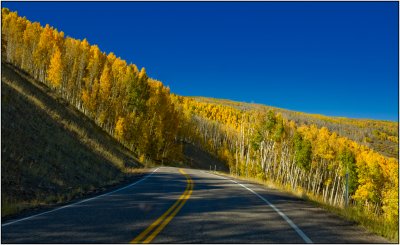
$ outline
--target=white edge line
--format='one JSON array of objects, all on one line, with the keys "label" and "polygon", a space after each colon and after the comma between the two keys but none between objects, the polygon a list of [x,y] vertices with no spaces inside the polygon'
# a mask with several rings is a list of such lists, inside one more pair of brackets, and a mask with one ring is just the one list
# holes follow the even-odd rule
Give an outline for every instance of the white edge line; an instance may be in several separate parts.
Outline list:
[{"label": "white edge line", "polygon": [[216,176],[222,179],[229,180],[231,179],[229,179],[224,177],[216,174],[211,173],[208,171],[201,170],[201,172],[212,175]]},{"label": "white edge line", "polygon": [[248,190],[257,196],[266,203],[276,212],[292,227],[305,242],[310,244],[313,243],[311,239],[289,218],[274,205],[267,200],[267,199],[263,197],[253,190],[240,183],[239,183],[234,180],[230,179],[217,175],[204,171],[202,172],[207,173],[219,177],[222,179],[230,180],[230,181],[239,185]]},{"label": "white edge line", "polygon": [[9,222],[2,224],[1,227],[3,227],[19,222],[26,220],[28,220],[35,217],[50,213],[66,208],[70,207],[95,199],[117,192],[135,185],[143,181],[149,177],[156,172],[159,168],[157,168],[154,170],[149,174],[139,180],[138,181],[126,186],[116,190],[106,193],[90,198],[79,201],[78,202],[67,205],[60,207],[41,213],[37,214],[27,217]]}]

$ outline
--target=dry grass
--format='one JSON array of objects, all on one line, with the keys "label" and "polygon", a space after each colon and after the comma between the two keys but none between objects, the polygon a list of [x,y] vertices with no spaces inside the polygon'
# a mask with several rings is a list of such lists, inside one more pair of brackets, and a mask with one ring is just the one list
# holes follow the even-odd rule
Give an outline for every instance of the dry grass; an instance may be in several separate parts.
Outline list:
[{"label": "dry grass", "polygon": [[381,216],[371,213],[367,212],[361,207],[351,206],[347,208],[337,207],[327,204],[323,201],[321,197],[317,196],[307,193],[300,189],[296,190],[292,190],[289,186],[283,186],[275,183],[271,181],[266,181],[251,177],[236,176],[236,175],[224,173],[224,172],[217,171],[212,173],[228,177],[232,177],[247,181],[256,184],[260,184],[269,188],[276,189],[282,192],[301,198],[310,202],[317,206],[322,208],[343,218],[350,221],[354,222],[364,228],[373,233],[384,237],[390,241],[395,243],[399,243],[399,228],[398,224],[389,223]]},{"label": "dry grass", "polygon": [[352,221],[372,232],[378,235],[382,236],[386,238],[392,242],[399,243],[399,229],[398,225],[393,223],[389,223],[381,216],[374,214],[366,212],[363,208],[355,206],[351,206],[347,208],[342,208],[331,206],[316,200],[310,199],[314,204],[327,210],[338,215],[347,220]]},{"label": "dry grass", "polygon": [[133,175],[141,174],[145,170],[133,154],[80,112],[55,95],[45,86],[35,81],[20,71],[8,65],[2,64],[2,106],[2,120],[1,124],[2,138],[2,217],[13,215],[27,209],[66,202],[120,183],[128,179]]}]

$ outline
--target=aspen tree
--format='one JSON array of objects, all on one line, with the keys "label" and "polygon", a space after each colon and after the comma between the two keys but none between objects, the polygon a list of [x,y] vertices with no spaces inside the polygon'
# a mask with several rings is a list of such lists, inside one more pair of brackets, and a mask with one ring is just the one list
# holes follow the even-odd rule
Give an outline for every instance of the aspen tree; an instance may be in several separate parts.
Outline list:
[{"label": "aspen tree", "polygon": [[51,58],[49,68],[47,72],[47,79],[50,83],[53,88],[59,89],[61,85],[62,79],[63,67],[61,61],[61,53],[58,47],[55,47],[55,50]]}]

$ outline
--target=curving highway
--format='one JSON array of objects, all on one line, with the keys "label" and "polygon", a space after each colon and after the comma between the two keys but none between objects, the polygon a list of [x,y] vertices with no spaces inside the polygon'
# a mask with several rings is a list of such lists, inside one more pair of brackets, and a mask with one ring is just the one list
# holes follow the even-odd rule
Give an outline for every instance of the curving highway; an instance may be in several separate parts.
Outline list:
[{"label": "curving highway", "polygon": [[102,195],[25,218],[2,223],[1,234],[2,243],[388,243],[385,239],[371,234],[353,224],[295,197],[259,185],[220,176],[201,170],[162,167],[154,169],[138,181],[119,189]]}]

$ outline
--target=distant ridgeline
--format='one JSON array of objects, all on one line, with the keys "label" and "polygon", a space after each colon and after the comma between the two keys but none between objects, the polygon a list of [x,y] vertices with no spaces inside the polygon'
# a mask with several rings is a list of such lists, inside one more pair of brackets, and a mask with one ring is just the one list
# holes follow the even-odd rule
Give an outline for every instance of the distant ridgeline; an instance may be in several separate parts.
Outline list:
[{"label": "distant ridgeline", "polygon": [[[372,140],[379,140],[385,142],[391,150],[386,155],[398,155],[398,123],[394,122],[327,117],[296,112],[260,105],[198,97],[193,98],[177,96],[175,98],[182,107],[182,111],[189,115],[192,125],[198,129],[195,142],[229,164],[231,173],[241,176],[253,177],[271,181],[276,184],[294,190],[301,190],[326,203],[336,206],[343,206],[345,193],[345,174],[349,173],[349,186],[350,204],[358,207],[374,217],[384,217],[387,223],[398,224],[398,159],[385,156],[367,146]],[[370,142],[364,139],[371,137]]]},{"label": "distant ridgeline", "polygon": [[398,224],[398,131],[398,123],[381,121],[348,119],[305,114],[266,106],[203,98],[193,98],[174,95],[160,82],[147,77],[144,67],[140,70],[133,64],[129,64],[112,53],[107,55],[85,40],[81,41],[68,37],[48,25],[44,27],[20,17],[15,12],[2,8],[2,59],[25,71],[57,92],[62,97],[83,112],[100,126],[143,159],[151,159],[158,162],[182,161],[182,142],[194,144],[218,157],[228,165],[232,174],[268,180],[278,185],[306,193],[334,206],[344,206],[345,174],[349,174],[349,186],[350,204],[360,207],[368,214],[384,218],[387,223]]}]

